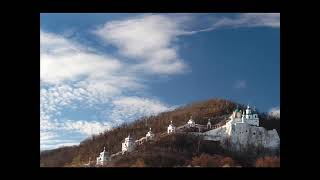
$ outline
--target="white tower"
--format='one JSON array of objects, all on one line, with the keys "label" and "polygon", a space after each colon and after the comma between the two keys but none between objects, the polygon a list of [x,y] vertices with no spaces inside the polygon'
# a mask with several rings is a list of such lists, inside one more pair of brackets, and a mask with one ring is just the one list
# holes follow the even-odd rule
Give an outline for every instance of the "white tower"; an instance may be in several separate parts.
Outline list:
[{"label": "white tower", "polygon": [[176,129],[172,122],[172,120],[169,126],[168,125],[167,132],[168,134],[173,133],[175,133],[175,129]]},{"label": "white tower", "polygon": [[212,125],[211,127],[211,122],[209,117],[207,125],[207,129],[211,129]]},{"label": "white tower", "polygon": [[194,127],[195,126],[195,122],[192,118],[192,115],[187,123],[189,127]]},{"label": "white tower", "polygon": [[146,135],[146,140],[153,140],[153,139],[155,135],[152,133],[151,128],[150,129]]},{"label": "white tower", "polygon": [[251,119],[252,114],[251,109],[249,105],[247,105],[246,114],[246,119]]},{"label": "white tower", "polygon": [[124,142],[122,144],[122,154],[126,153],[124,152],[129,152],[133,151],[135,147],[135,143],[132,137],[130,137],[130,133],[127,138],[125,138]]},{"label": "white tower", "polygon": [[251,109],[249,105],[248,105],[246,110],[246,114],[244,115],[243,113],[242,118],[242,122],[245,122],[251,125],[258,126],[259,126],[259,120],[257,112],[255,111],[255,107],[253,111]]},{"label": "white tower", "polygon": [[105,146],[103,152],[100,153],[99,157],[97,157],[96,164],[97,165],[105,165],[109,159],[109,153],[105,150]]}]

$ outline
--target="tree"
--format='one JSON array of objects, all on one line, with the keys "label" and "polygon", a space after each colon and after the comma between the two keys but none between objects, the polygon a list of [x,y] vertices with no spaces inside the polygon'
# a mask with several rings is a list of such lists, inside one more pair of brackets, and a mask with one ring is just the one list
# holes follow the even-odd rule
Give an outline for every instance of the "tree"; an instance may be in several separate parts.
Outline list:
[{"label": "tree", "polygon": [[144,160],[140,158],[136,159],[138,160],[130,167],[145,167],[146,166]]},{"label": "tree", "polygon": [[255,166],[258,167],[280,167],[280,158],[278,157],[273,157],[267,156],[265,157],[261,157],[256,160]]},{"label": "tree", "polygon": [[212,156],[208,154],[202,153],[201,155],[197,157],[193,157],[190,164],[191,164],[191,166],[209,167],[219,167],[234,166],[236,165],[235,161],[230,157],[226,157],[219,155],[214,155]]}]

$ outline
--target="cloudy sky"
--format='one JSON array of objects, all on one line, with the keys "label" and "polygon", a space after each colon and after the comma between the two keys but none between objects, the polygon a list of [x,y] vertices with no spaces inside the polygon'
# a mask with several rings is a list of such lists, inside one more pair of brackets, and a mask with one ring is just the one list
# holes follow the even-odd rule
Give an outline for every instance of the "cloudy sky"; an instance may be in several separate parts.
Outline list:
[{"label": "cloudy sky", "polygon": [[261,14],[257,13],[245,14],[105,14],[41,14],[40,27],[40,79],[41,83],[40,104],[40,150],[50,149],[65,145],[74,145],[89,136],[111,128],[124,122],[131,122],[139,116],[156,114],[195,101],[218,97],[235,101],[241,103],[254,105],[261,111],[276,115],[280,114],[280,14]]}]

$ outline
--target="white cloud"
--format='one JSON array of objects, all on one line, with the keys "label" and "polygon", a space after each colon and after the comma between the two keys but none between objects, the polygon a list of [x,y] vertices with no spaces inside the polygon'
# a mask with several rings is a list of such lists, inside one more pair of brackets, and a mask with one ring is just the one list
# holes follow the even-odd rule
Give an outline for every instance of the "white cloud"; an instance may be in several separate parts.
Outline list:
[{"label": "white cloud", "polygon": [[116,46],[121,54],[138,61],[138,65],[134,67],[137,71],[141,71],[149,73],[160,74],[172,74],[181,73],[186,70],[187,66],[183,60],[178,56],[178,49],[173,45],[178,35],[182,33],[179,21],[175,18],[171,18],[165,15],[155,15],[150,15],[138,16],[130,19],[108,22],[94,32],[106,42]]},{"label": "white cloud", "polygon": [[270,109],[268,113],[270,116],[276,117],[280,118],[280,107],[274,107]]},{"label": "white cloud", "polygon": [[178,50],[179,46],[175,43],[179,36],[190,35],[201,32],[210,31],[220,28],[258,27],[269,27],[276,28],[280,27],[280,13],[246,13],[242,14],[237,14],[233,17],[220,17],[205,23],[210,24],[207,28],[195,30],[187,30],[189,25],[198,20],[201,16],[186,14],[146,14],[127,19],[108,22],[94,31],[95,34],[107,43],[116,46],[120,54],[135,60],[134,69],[137,71],[154,74],[173,74],[182,73],[188,70],[188,67],[186,63],[179,55]]},{"label": "white cloud", "polygon": [[52,33],[44,32],[44,31],[40,29],[40,52],[43,53],[62,53],[66,51],[68,52],[73,51],[77,51],[78,48],[79,50],[78,44],[72,42],[68,40],[63,37]]},{"label": "white cloud", "polygon": [[[140,79],[128,71],[126,65],[120,62],[120,60],[89,50],[90,48],[82,46],[70,40],[58,35],[41,31],[40,35],[42,39],[40,39],[41,43],[40,64],[40,77],[42,85],[48,84],[54,87],[49,90],[54,91],[49,97],[47,93],[43,90],[40,92],[45,93],[43,97],[54,99],[57,103],[66,105],[70,103],[67,101],[90,96],[87,100],[92,99],[97,99],[104,100],[108,98],[122,93],[126,89],[135,90],[144,88],[144,85],[140,83]],[[52,101],[50,105],[51,108],[55,107]]]},{"label": "white cloud", "polygon": [[70,146],[77,145],[80,143],[78,142],[63,142],[51,141],[51,143],[46,143],[40,144],[40,150],[43,151],[41,150],[46,150],[53,149],[65,146]]},{"label": "white cloud", "polygon": [[184,34],[187,35],[191,35],[197,33],[211,31],[222,28],[235,28],[252,27],[250,28],[256,27],[260,27],[279,28],[280,26],[280,13],[244,13],[240,14],[236,14],[235,16],[231,17],[223,17],[215,18],[212,20],[207,20],[207,24],[211,24],[206,28],[190,31],[185,31]]},{"label": "white cloud", "polygon": [[93,100],[94,97],[87,91],[81,88],[73,88],[72,86],[68,85],[60,85],[58,86],[53,86],[46,89],[47,88],[42,88],[40,92],[40,127],[43,129],[52,129],[57,127],[56,122],[55,122],[53,117],[57,115],[60,115],[60,111],[69,106],[74,102],[81,102],[81,101],[87,104],[89,99]]},{"label": "white cloud", "polygon": [[41,150],[57,148],[58,147],[70,145],[75,145],[77,144],[86,137],[90,136],[94,134],[98,134],[110,129],[111,125],[108,123],[102,123],[97,121],[79,120],[68,120],[66,121],[58,121],[56,122],[54,127],[52,126],[51,125],[49,129],[45,129],[41,128],[40,131],[40,148]]},{"label": "white cloud", "polygon": [[121,66],[120,62],[116,60],[93,54],[80,52],[75,54],[74,53],[54,54],[55,55],[49,54],[41,54],[41,80],[45,82],[52,83],[59,83],[66,80],[77,80],[77,78],[83,77],[97,76],[96,72],[100,72],[99,76],[107,75],[112,73],[120,68]]},{"label": "white cloud", "polygon": [[[99,133],[109,129],[113,126],[112,122],[115,122],[116,115],[108,118],[108,115],[105,120],[110,122],[103,123],[98,120],[62,120],[58,117],[68,118],[63,113],[64,109],[79,108],[85,109],[89,107],[96,106],[106,103],[110,104],[111,100],[121,96],[127,92],[133,91],[144,90],[146,86],[142,82],[146,81],[136,73],[132,73],[129,66],[126,65],[119,60],[106,55],[102,55],[87,47],[81,45],[71,40],[56,34],[41,31],[40,36],[41,49],[40,52],[41,71],[40,76],[41,81],[40,100],[40,143],[42,149],[55,148],[68,143],[75,144],[79,139],[74,140],[72,135],[64,134],[67,132],[72,133],[78,133],[77,138],[82,138],[90,135]],[[150,112],[146,110],[140,113],[140,115]],[[154,107],[151,111],[156,111]],[[115,106],[119,107],[117,103]]]},{"label": "white cloud", "polygon": [[112,111],[110,116],[112,120],[113,118],[117,123],[121,123],[124,121],[131,121],[138,117],[154,115],[165,111],[172,110],[173,108],[154,99],[137,97],[122,97],[113,101],[114,107]]},{"label": "white cloud", "polygon": [[219,27],[267,27],[276,28],[280,27],[280,14],[278,13],[245,13],[233,18],[222,18],[218,20],[218,21],[214,23],[214,27],[218,28]]},{"label": "white cloud", "polygon": [[111,75],[121,68],[122,65],[119,60],[103,55],[88,51],[87,48],[83,47],[78,44],[63,37],[58,35],[41,31],[40,34],[40,45],[41,49],[40,58],[40,77],[42,82],[53,84],[58,84],[68,80],[70,81],[75,80],[79,78],[93,78],[106,76]]},{"label": "white cloud", "polygon": [[279,28],[280,26],[280,13],[246,13],[248,14],[244,14],[242,18],[246,19],[248,25],[249,23],[252,27],[257,26],[262,26],[266,27]]},{"label": "white cloud", "polygon": [[111,97],[122,94],[125,91],[143,89],[144,85],[140,83],[138,78],[127,72],[123,65],[119,60],[87,50],[90,49],[70,40],[58,35],[41,31],[40,36],[41,49],[40,58],[40,68],[41,90],[40,97],[41,105],[41,119],[49,119],[53,113],[60,113],[60,109],[69,105],[75,101],[82,101],[86,104],[94,104],[108,101]]},{"label": "white cloud", "polygon": [[89,121],[81,120],[79,121],[69,120],[60,125],[62,129],[69,130],[77,131],[83,133],[84,133],[89,136],[94,134],[98,134],[110,129],[112,127],[108,124],[105,124],[100,122],[94,121]]},{"label": "white cloud", "polygon": [[40,141],[50,140],[51,139],[57,136],[52,132],[40,131]]},{"label": "white cloud", "polygon": [[234,85],[235,88],[239,89],[243,89],[247,87],[247,84],[245,80],[237,80]]}]

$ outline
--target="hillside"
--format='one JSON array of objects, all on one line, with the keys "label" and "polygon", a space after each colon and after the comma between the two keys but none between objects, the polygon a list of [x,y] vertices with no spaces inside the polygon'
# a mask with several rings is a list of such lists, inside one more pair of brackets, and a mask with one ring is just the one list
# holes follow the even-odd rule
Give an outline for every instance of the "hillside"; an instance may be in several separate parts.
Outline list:
[{"label": "hillside", "polygon": [[[71,166],[80,166],[88,161],[89,157],[94,160],[105,146],[111,155],[121,150],[121,143],[125,137],[129,134],[137,139],[144,136],[150,126],[156,135],[165,132],[167,127],[171,120],[178,126],[185,124],[191,114],[198,124],[206,124],[209,117],[211,118],[211,123],[215,124],[223,120],[224,116],[228,115],[235,109],[237,104],[233,102],[221,99],[215,99],[206,101],[193,103],[176,109],[172,111],[162,113],[156,116],[145,117],[128,124],[124,124],[109,131],[91,137],[81,142],[79,146],[65,147],[40,153],[40,165],[44,167]],[[253,166],[255,159],[242,161],[242,157],[224,151],[217,143],[200,141],[195,137],[191,137],[179,135],[171,135],[151,144],[147,143],[141,146],[135,151],[127,155],[114,158],[108,166],[120,166],[124,167],[137,166],[159,166],[163,167],[170,166],[226,166]],[[280,136],[280,121],[261,113],[260,117],[262,126],[268,129],[276,128]],[[260,164],[264,164],[262,159]],[[239,104],[242,109],[244,106]]]},{"label": "hillside", "polygon": [[[197,137],[188,135],[175,134],[162,138],[158,141],[153,143],[147,143],[144,145],[138,147],[136,151],[118,157],[112,160],[107,166],[112,167],[171,167],[188,166],[197,163],[192,161],[197,158],[201,154],[214,157],[220,161],[224,161],[228,160],[231,165],[239,164],[234,160],[224,153],[226,153],[217,143],[211,142],[200,141]],[[217,163],[216,166],[223,165],[218,163]]]}]

